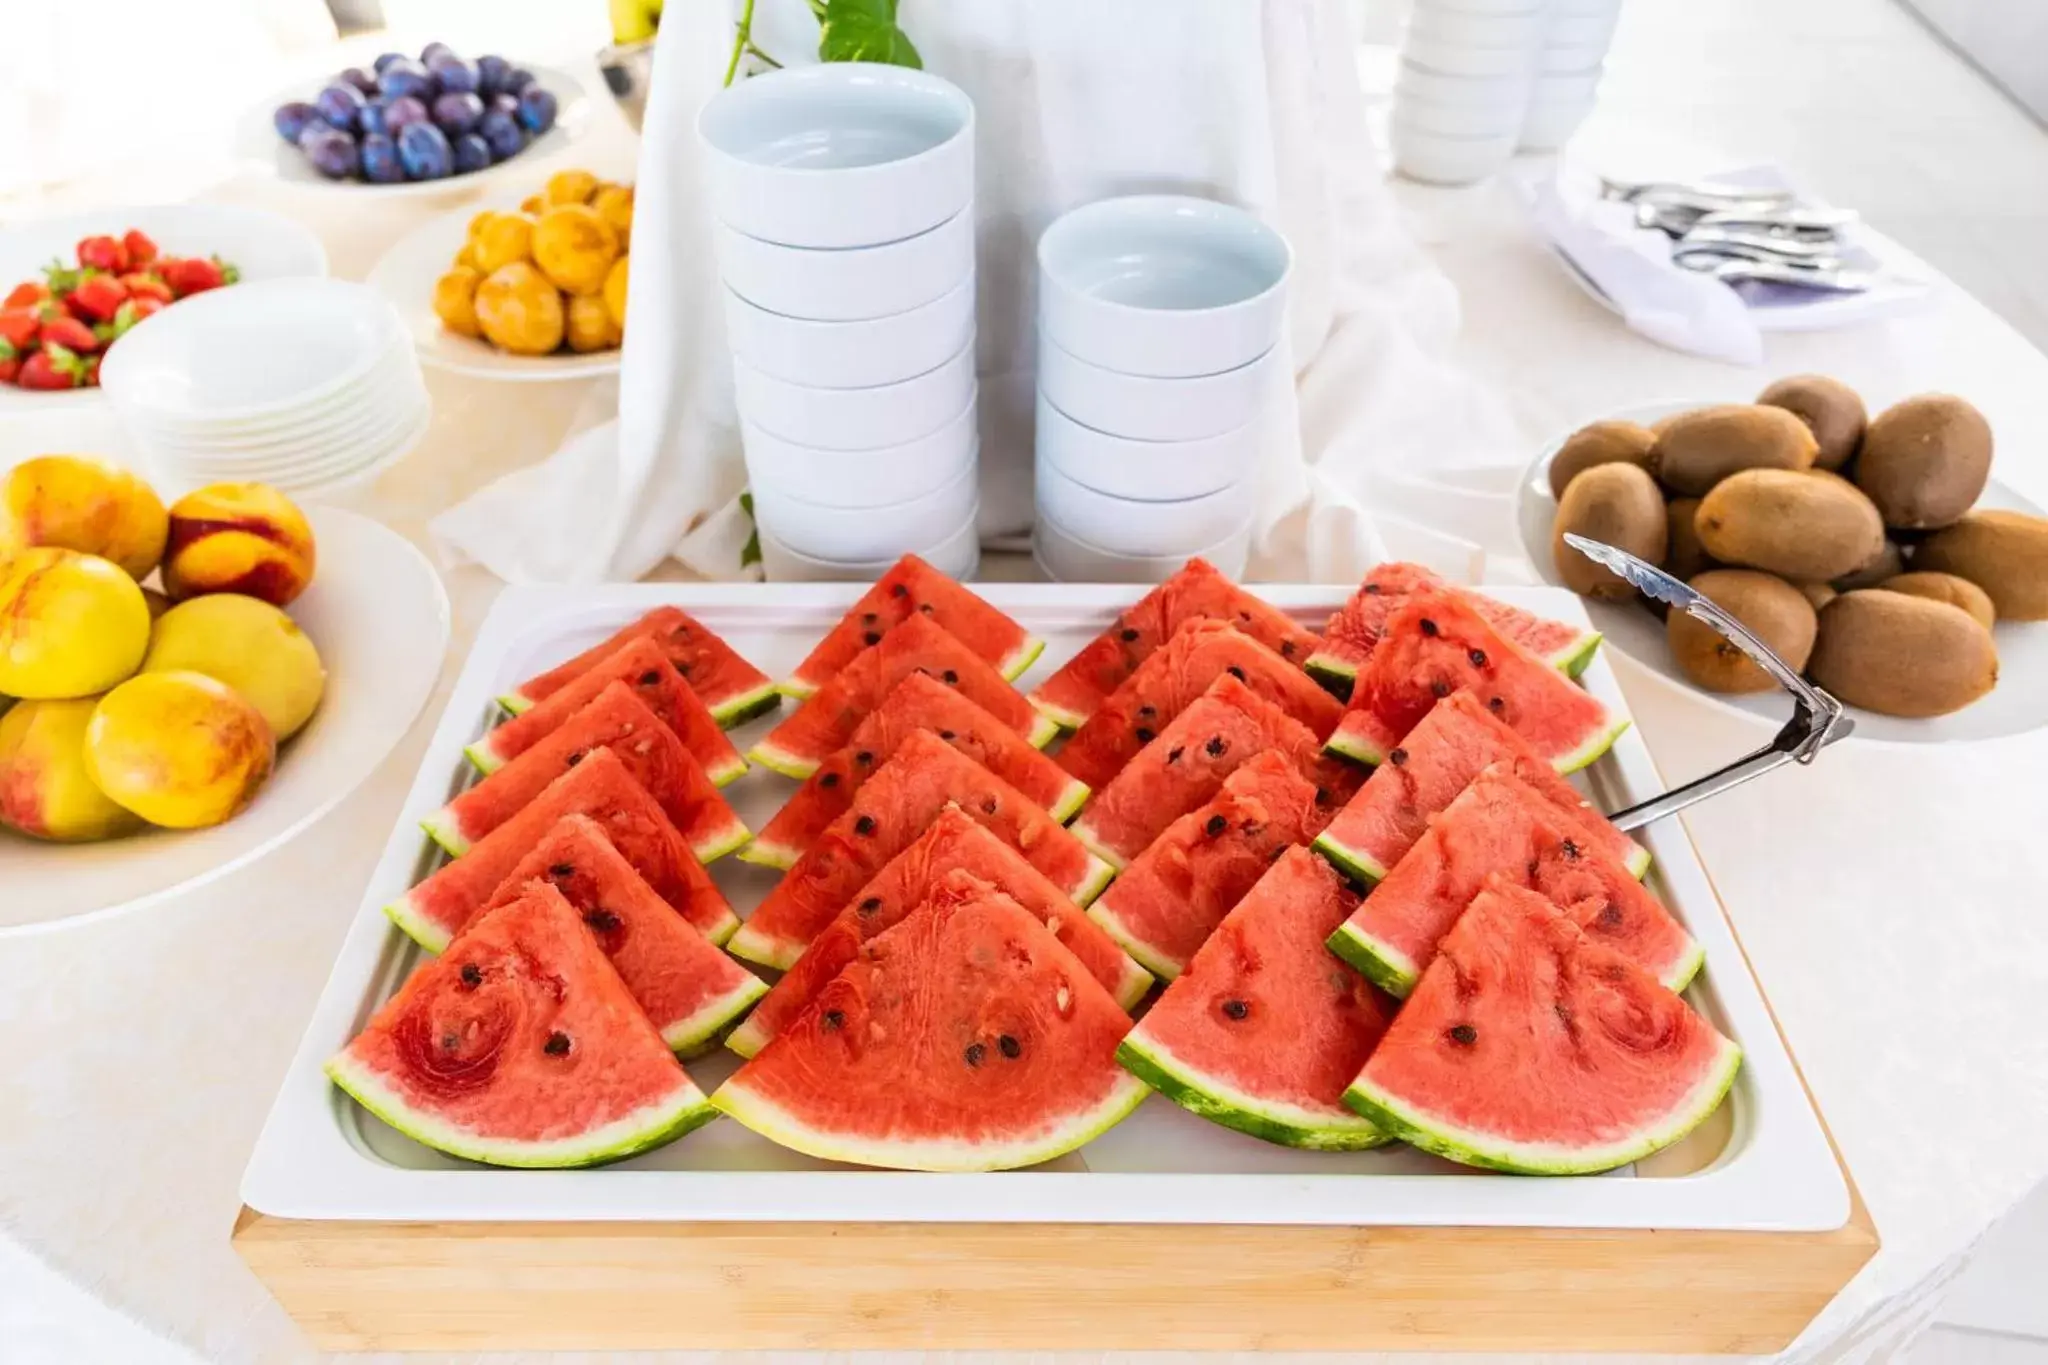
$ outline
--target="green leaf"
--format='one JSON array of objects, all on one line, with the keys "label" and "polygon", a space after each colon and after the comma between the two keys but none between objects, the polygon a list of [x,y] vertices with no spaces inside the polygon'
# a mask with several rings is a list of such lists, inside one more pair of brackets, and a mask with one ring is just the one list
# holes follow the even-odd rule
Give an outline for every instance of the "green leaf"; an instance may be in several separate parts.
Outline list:
[{"label": "green leaf", "polygon": [[821,18],[819,59],[830,62],[872,62],[922,69],[921,57],[909,38],[897,24],[897,0],[824,0],[817,8]]},{"label": "green leaf", "polygon": [[[742,550],[740,560],[741,567],[745,568],[762,562],[762,557],[758,527],[756,526]],[[754,519],[754,503],[750,492],[743,492],[738,499],[741,509],[750,519]]]}]

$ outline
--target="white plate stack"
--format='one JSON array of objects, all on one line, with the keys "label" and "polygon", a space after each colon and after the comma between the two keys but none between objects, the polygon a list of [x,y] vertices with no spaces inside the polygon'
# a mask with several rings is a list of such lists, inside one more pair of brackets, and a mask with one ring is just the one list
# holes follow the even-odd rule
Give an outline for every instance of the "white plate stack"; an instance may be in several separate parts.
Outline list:
[{"label": "white plate stack", "polygon": [[1437,184],[1464,184],[1482,179],[1501,169],[1515,152],[1535,85],[1549,21],[1549,0],[1415,0],[1403,42],[1390,125],[1390,138],[1396,167],[1409,178]]},{"label": "white plate stack", "polygon": [[1062,215],[1040,238],[1034,548],[1041,567],[1055,581],[1158,582],[1198,553],[1229,574],[1241,573],[1247,556],[1262,419],[1275,386],[1292,382],[1279,350],[1291,256],[1286,240],[1248,212],[1207,199],[1164,195],[1109,198]]},{"label": "white plate stack", "polygon": [[1549,0],[1549,18],[1542,50],[1517,149],[1530,152],[1555,150],[1565,144],[1592,110],[1621,8],[1621,0]]},{"label": "white plate stack", "polygon": [[765,569],[769,579],[873,579],[905,552],[916,552],[947,573],[967,578],[978,566],[972,103],[959,88],[919,70],[855,63],[789,69],[750,78],[709,102],[699,120],[748,472]]},{"label": "white plate stack", "polygon": [[369,286],[317,277],[243,283],[182,301],[137,327],[109,351],[101,371],[101,385],[160,485],[174,491],[220,482],[262,481],[302,499],[334,496],[362,484],[409,452],[425,433],[432,409],[409,334],[397,312]]}]

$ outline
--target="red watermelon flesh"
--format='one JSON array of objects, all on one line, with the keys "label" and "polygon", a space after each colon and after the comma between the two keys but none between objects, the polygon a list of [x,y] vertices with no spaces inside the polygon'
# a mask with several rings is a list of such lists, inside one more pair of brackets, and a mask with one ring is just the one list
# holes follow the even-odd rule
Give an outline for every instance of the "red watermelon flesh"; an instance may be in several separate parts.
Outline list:
[{"label": "red watermelon flesh", "polygon": [[461,856],[541,792],[551,782],[600,747],[615,752],[633,776],[658,802],[699,860],[708,863],[742,845],[750,834],[694,757],[624,681],[612,681],[594,700],[533,746],[422,821],[425,831],[453,856]]},{"label": "red watermelon flesh", "polygon": [[745,1056],[752,1056],[795,1017],[857,955],[862,944],[900,922],[919,906],[950,870],[966,870],[1002,891],[1040,919],[1128,1012],[1152,986],[1153,977],[1125,954],[1104,930],[1017,852],[956,807],[949,807],[910,845],[853,896],[728,1040],[728,1046]]},{"label": "red watermelon flesh", "polygon": [[860,790],[849,809],[823,831],[733,937],[729,947],[736,956],[785,970],[864,885],[916,839],[951,802],[1015,848],[1069,898],[1083,905],[1095,898],[1113,871],[1033,802],[928,731],[909,735],[891,759]]},{"label": "red watermelon flesh", "polygon": [[568,903],[552,888],[542,884],[481,917],[443,956],[422,964],[349,1045],[325,1064],[328,1076],[371,1112],[398,1130],[444,1153],[494,1165],[532,1167],[582,1166],[618,1159],[665,1143],[716,1116]]},{"label": "red watermelon flesh", "polygon": [[848,744],[862,721],[885,701],[896,686],[913,673],[923,672],[960,693],[1041,749],[1057,731],[991,666],[932,619],[919,614],[887,630],[878,642],[836,672],[791,716],[783,721],[749,751],[757,762],[794,778],[808,778],[826,757]]},{"label": "red watermelon flesh", "polygon": [[599,749],[555,781],[461,858],[444,865],[383,910],[399,927],[429,951],[440,952],[554,826],[569,815],[589,815],[653,889],[715,944],[728,939],[739,922],[724,897],[656,802],[610,749]]},{"label": "red watermelon flesh", "polygon": [[1638,879],[1649,868],[1649,851],[1614,827],[1505,724],[1488,712],[1471,690],[1445,697],[1415,726],[1315,840],[1317,848],[1353,876],[1368,881],[1382,880],[1423,834],[1431,818],[1450,804],[1483,769],[1495,763],[1507,763],[1518,778],[1578,825],[1588,844],[1623,862]]},{"label": "red watermelon flesh", "polygon": [[1107,889],[1088,912],[1137,960],[1163,980],[1175,979],[1225,916],[1289,848],[1310,841],[1329,818],[1332,808],[1318,801],[1318,789],[1287,754],[1269,750],[1232,772],[1212,799],[1172,822]]},{"label": "red watermelon flesh", "polygon": [[508,711],[519,715],[587,673],[623,646],[641,637],[653,640],[722,726],[729,728],[779,705],[780,696],[771,680],[732,649],[722,638],[677,606],[664,606],[654,609],[581,654],[521,684],[498,698]]},{"label": "red watermelon flesh", "polygon": [[1380,565],[1368,573],[1357,591],[1327,621],[1320,646],[1305,663],[1310,672],[1347,687],[1373,652],[1390,615],[1412,594],[1421,590],[1451,591],[1463,596],[1495,631],[1536,657],[1576,678],[1590,661],[1602,637],[1593,630],[1543,618],[1480,593],[1452,587],[1432,571],[1412,563],[1397,562]]},{"label": "red watermelon flesh", "polygon": [[1096,796],[1073,826],[1073,832],[1103,859],[1120,869],[1143,852],[1172,822],[1215,796],[1231,773],[1265,751],[1277,748],[1304,772],[1312,770],[1319,759],[1315,734],[1227,674],[1186,707]]},{"label": "red watermelon flesh", "polygon": [[1587,1174],[1613,1169],[1668,1146],[1700,1123],[1722,1101],[1740,1065],[1741,1051],[1631,958],[1598,941],[1541,894],[1498,881],[1475,897],[1346,1095],[1346,1103],[1371,1121],[1416,1146],[1465,1164],[1524,1174]]},{"label": "red watermelon flesh", "polygon": [[1383,1144],[1389,1137],[1346,1106],[1342,1097],[1387,1028],[1397,1005],[1330,955],[1323,942],[1357,905],[1358,897],[1329,865],[1302,847],[1289,848],[1237,904],[1119,1047],[1122,1064],[1154,1088],[1201,1117],[1267,1141],[1318,1150],[1354,1150]]},{"label": "red watermelon flesh", "polygon": [[1152,653],[1101,705],[1058,754],[1060,767],[1093,788],[1101,788],[1161,730],[1216,679],[1227,674],[1245,684],[1255,694],[1282,709],[1321,738],[1327,738],[1343,716],[1343,707],[1299,668],[1228,624],[1204,618],[1186,621],[1162,647]]},{"label": "red watermelon flesh", "polygon": [[781,1145],[824,1159],[915,1170],[996,1170],[1036,1164],[1073,1150],[1119,1122],[1142,1102],[1147,1088],[1116,1064],[1116,1046],[1131,1024],[1114,999],[1035,916],[986,882],[957,869],[904,921],[869,941],[802,1013],[716,1092],[711,1103],[742,1124]]},{"label": "red watermelon flesh", "polygon": [[1628,721],[1616,721],[1602,704],[1560,674],[1504,640],[1480,617],[1466,598],[1451,591],[1424,589],[1413,592],[1387,620],[1384,636],[1355,681],[1349,709],[1327,745],[1331,751],[1360,762],[1377,765],[1445,697],[1468,689],[1535,752],[1563,773],[1577,770],[1604,754]]},{"label": "red watermelon flesh", "polygon": [[1048,811],[1058,821],[1069,819],[1089,795],[1088,785],[1072,777],[1015,731],[964,695],[927,674],[913,672],[896,685],[881,706],[861,721],[845,746],[826,758],[741,855],[743,860],[786,869],[851,802],[858,789],[911,732],[929,730]]},{"label": "red watermelon flesh", "polygon": [[1187,621],[1201,618],[1227,622],[1292,663],[1303,663],[1319,644],[1318,638],[1283,612],[1236,585],[1206,560],[1196,557],[1122,613],[1110,626],[1030,694],[1032,703],[1064,729],[1080,728],[1103,702]]},{"label": "red watermelon flesh", "polygon": [[584,708],[614,681],[625,681],[682,742],[715,784],[724,787],[746,770],[746,764],[709,711],[651,639],[635,638],[521,715],[498,726],[464,751],[478,769],[487,775],[533,747]]},{"label": "red watermelon flesh", "polygon": [[1589,842],[1580,825],[1518,779],[1509,765],[1496,765],[1482,772],[1446,810],[1330,940],[1330,947],[1395,996],[1407,996],[1436,952],[1438,944],[1491,875],[1536,890],[1567,909],[1589,937],[1628,955],[1673,989],[1682,989],[1699,967],[1702,949],[1626,867]]},{"label": "red watermelon flesh", "polygon": [[1013,619],[914,554],[906,554],[866,592],[780,686],[786,695],[805,699],[824,686],[895,625],[920,615],[945,629],[1007,680],[1020,676],[1040,654],[1044,644]]},{"label": "red watermelon flesh", "polygon": [[682,913],[662,899],[610,842],[600,825],[577,814],[557,823],[503,882],[480,915],[520,898],[537,885],[552,885],[583,920],[627,988],[671,1050],[693,1056],[767,991],[767,986],[703,936]]}]

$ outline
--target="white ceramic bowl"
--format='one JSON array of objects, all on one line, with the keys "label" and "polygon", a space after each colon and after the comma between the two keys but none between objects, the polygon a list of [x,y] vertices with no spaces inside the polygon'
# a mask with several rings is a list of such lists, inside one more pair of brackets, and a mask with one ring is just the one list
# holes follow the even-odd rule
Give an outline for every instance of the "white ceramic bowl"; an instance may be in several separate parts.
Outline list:
[{"label": "white ceramic bowl", "polygon": [[1544,47],[1538,65],[1539,75],[1597,75],[1603,66],[1608,50],[1607,41],[1579,44],[1549,44]]},{"label": "white ceramic bowl", "polygon": [[1546,11],[1548,0],[1414,0],[1413,12],[1419,13],[1425,10],[1455,12],[1478,15],[1520,15]]},{"label": "white ceramic bowl", "polygon": [[299,439],[331,426],[361,420],[387,390],[417,382],[418,365],[411,347],[396,344],[355,379],[334,390],[307,401],[270,408],[257,415],[216,418],[173,415],[147,405],[129,402],[125,388],[118,392],[116,408],[124,420],[145,425],[162,436],[229,446],[276,443]]},{"label": "white ceramic bowl", "polygon": [[1246,210],[1190,196],[1157,195],[1104,199],[1068,211],[1047,228],[1038,242],[1040,331],[1077,358],[1122,373],[1168,378],[1218,374],[1248,364],[1275,346],[1283,326],[1292,252],[1282,236]]},{"label": "white ceramic bowl", "polygon": [[887,317],[852,321],[817,321],[790,317],[763,309],[729,290],[725,291],[728,334],[734,355],[767,376],[823,388],[864,388],[901,382],[935,369],[967,346],[975,331],[975,278],[970,272],[948,293],[925,305]]},{"label": "white ceramic bowl", "polygon": [[[881,558],[851,562],[835,561],[804,554],[782,544],[764,527],[760,534],[764,574],[769,581],[842,581],[873,582],[894,565],[902,550]],[[929,546],[913,546],[908,548],[943,573],[958,580],[972,579],[980,564],[980,546],[973,514],[959,526]]]},{"label": "white ceramic bowl", "polygon": [[1093,430],[1059,411],[1041,393],[1036,406],[1036,457],[1087,487],[1115,496],[1148,501],[1168,501],[1206,496],[1239,483],[1256,464],[1260,429],[1256,422],[1218,435],[1192,440],[1170,441],[1135,440]]},{"label": "white ceramic bowl", "polygon": [[1245,521],[1250,503],[1248,486],[1242,482],[1201,497],[1169,501],[1143,501],[1104,494],[1079,483],[1041,457],[1035,461],[1036,508],[1040,518],[1049,518],[1084,541],[1116,554],[1142,556],[1189,555],[1225,537]]},{"label": "white ceramic bowl", "polygon": [[971,340],[960,352],[932,370],[902,382],[865,388],[833,389],[797,384],[761,373],[737,358],[733,362],[738,408],[743,420],[788,441],[825,450],[870,451],[907,444],[937,431],[957,417],[975,396],[974,348]]},{"label": "white ceramic bowl", "polygon": [[789,549],[830,562],[857,562],[890,558],[942,540],[975,514],[977,499],[976,465],[970,460],[937,489],[905,502],[875,507],[837,507],[803,499],[786,486],[758,482],[752,486],[757,524]]},{"label": "white ceramic bowl", "polygon": [[714,244],[721,274],[729,290],[762,309],[789,317],[823,321],[850,321],[899,315],[943,297],[973,272],[975,257],[974,219],[971,206],[920,235],[877,246],[839,249],[816,249],[784,246],[750,237],[724,224],[713,223]]},{"label": "white ceramic bowl", "polygon": [[844,508],[879,507],[920,497],[947,483],[963,467],[975,466],[978,444],[976,401],[971,400],[961,413],[928,435],[897,446],[853,452],[815,448],[782,439],[750,423],[743,423],[743,442],[750,481],[756,489],[769,486],[801,492],[808,500]]},{"label": "white ceramic bowl", "polygon": [[1532,84],[1529,94],[1529,104],[1552,104],[1582,99],[1591,100],[1597,92],[1604,71],[1597,68],[1589,71],[1562,73],[1539,74]]},{"label": "white ceramic bowl", "polygon": [[1451,137],[1499,137],[1520,133],[1524,122],[1524,108],[1520,106],[1444,103],[1397,93],[1394,105],[1394,115],[1416,130]]},{"label": "white ceramic bowl", "polygon": [[1447,40],[1428,32],[1411,29],[1404,37],[1401,56],[1406,63],[1445,75],[1479,77],[1523,76],[1537,68],[1541,41],[1518,46],[1482,46]]},{"label": "white ceramic bowl", "polygon": [[1598,46],[1604,49],[1610,44],[1619,20],[1619,7],[1606,12],[1574,15],[1568,14],[1552,14],[1545,32],[1546,47],[1573,47]]},{"label": "white ceramic bowl", "polygon": [[1590,113],[1594,105],[1593,96],[1587,95],[1558,100],[1532,102],[1524,118],[1518,144],[1518,150],[1528,152],[1544,152],[1556,150],[1567,142]]},{"label": "white ceramic bowl", "polygon": [[1404,60],[1399,65],[1394,88],[1397,104],[1410,99],[1426,100],[1434,104],[1486,109],[1518,117],[1530,97],[1534,74],[1526,70],[1491,76],[1453,75],[1427,69]]},{"label": "white ceramic bowl", "polygon": [[1418,39],[1463,47],[1506,48],[1528,51],[1544,43],[1549,17],[1542,9],[1517,13],[1475,12],[1424,4],[1414,8],[1409,21],[1408,40],[1411,44]]},{"label": "white ceramic bowl", "polygon": [[1159,378],[1121,373],[1094,365],[1069,353],[1043,333],[1038,346],[1038,387],[1053,406],[1084,426],[1125,437],[1158,441],[1197,439],[1239,429],[1257,418],[1271,393],[1280,352],[1271,350],[1248,364],[1219,374],[1179,378]]},{"label": "white ceramic bowl", "polygon": [[856,247],[893,242],[923,233],[961,212],[971,200],[974,175],[974,108],[964,92],[938,76],[901,67],[862,63],[830,63],[771,72],[736,83],[706,103],[697,120],[712,214],[746,235],[785,245],[824,248]]},{"label": "white ceramic bowl", "polygon": [[[1160,583],[1184,566],[1188,555],[1141,556],[1115,553],[1089,543],[1041,513],[1033,531],[1033,555],[1041,571],[1054,582]],[[1215,543],[1194,551],[1231,578],[1242,576],[1248,559],[1252,525],[1248,515],[1242,525]]]},{"label": "white ceramic bowl", "polygon": [[1505,166],[1514,153],[1518,139],[1516,131],[1493,137],[1460,138],[1424,131],[1396,116],[1390,122],[1390,138],[1396,168],[1410,179],[1440,185],[1463,185],[1487,178]]}]

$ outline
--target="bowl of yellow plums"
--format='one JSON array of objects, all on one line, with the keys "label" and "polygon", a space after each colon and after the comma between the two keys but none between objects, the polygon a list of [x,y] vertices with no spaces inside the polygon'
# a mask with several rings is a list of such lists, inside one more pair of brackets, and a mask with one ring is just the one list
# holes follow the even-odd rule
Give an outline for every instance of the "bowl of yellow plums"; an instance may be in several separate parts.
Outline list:
[{"label": "bowl of yellow plums", "polygon": [[586,169],[557,171],[533,194],[444,215],[428,222],[391,247],[368,279],[404,315],[423,364],[482,377],[533,380],[587,377],[617,370],[625,319],[634,192],[630,185],[607,180]]}]

